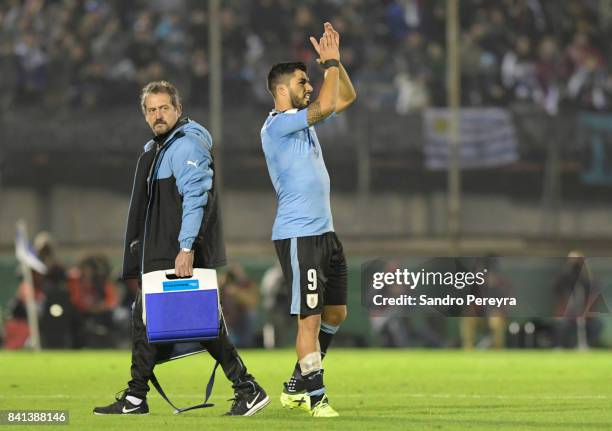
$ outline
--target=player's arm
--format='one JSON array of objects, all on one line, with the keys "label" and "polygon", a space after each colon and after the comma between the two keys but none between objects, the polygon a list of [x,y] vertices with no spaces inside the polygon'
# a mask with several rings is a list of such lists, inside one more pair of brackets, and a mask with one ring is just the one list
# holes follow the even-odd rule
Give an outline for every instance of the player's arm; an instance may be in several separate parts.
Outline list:
[{"label": "player's arm", "polygon": [[[309,126],[317,123],[323,120],[336,111],[336,107],[339,91],[339,81],[340,71],[338,66],[333,66],[326,69],[324,76],[324,80],[317,99],[308,106],[307,111],[307,121]],[[331,33],[325,32],[318,43],[312,36],[310,40],[318,51],[322,63],[329,60],[334,61],[339,63],[339,47],[337,41]]]},{"label": "player's arm", "polygon": [[[355,89],[346,70],[340,62],[339,67],[339,78],[338,97],[336,103],[336,107],[334,112],[339,113],[343,111],[355,101],[357,96]],[[324,34],[329,34],[333,39],[338,47],[340,46],[340,37],[338,33],[328,21],[324,25]],[[311,38],[311,42],[316,52],[320,57],[320,46],[316,43],[316,39]],[[317,61],[321,64],[322,60],[319,58]]]}]

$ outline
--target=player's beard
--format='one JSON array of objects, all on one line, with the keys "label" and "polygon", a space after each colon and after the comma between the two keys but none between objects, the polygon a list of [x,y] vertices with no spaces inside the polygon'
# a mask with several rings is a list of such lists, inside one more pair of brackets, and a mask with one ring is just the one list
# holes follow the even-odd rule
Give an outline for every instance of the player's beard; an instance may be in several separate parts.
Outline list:
[{"label": "player's beard", "polygon": [[307,107],[310,102],[310,100],[305,98],[305,94],[301,97],[297,96],[294,92],[290,92],[290,96],[292,105],[293,108],[302,109],[306,107]]}]

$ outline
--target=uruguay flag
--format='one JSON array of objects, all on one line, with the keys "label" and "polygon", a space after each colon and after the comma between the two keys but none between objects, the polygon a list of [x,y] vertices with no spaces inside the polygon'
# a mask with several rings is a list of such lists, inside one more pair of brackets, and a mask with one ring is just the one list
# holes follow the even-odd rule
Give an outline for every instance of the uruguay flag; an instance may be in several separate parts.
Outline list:
[{"label": "uruguay flag", "polygon": [[[510,111],[500,108],[462,108],[459,113],[460,143],[460,168],[488,168],[513,163],[519,159],[515,130]],[[449,110],[441,108],[427,108],[424,113],[425,148],[424,148],[426,167],[432,170],[444,170],[448,168],[449,148],[449,138],[448,134],[449,120]]]}]

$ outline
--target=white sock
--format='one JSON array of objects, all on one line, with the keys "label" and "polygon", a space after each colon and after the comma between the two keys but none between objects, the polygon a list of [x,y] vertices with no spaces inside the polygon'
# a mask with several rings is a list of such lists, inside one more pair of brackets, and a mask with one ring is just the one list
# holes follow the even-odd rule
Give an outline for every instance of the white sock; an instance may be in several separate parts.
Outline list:
[{"label": "white sock", "polygon": [[139,398],[129,395],[127,396],[126,397],[127,401],[136,406],[140,405],[141,404],[143,400]]}]

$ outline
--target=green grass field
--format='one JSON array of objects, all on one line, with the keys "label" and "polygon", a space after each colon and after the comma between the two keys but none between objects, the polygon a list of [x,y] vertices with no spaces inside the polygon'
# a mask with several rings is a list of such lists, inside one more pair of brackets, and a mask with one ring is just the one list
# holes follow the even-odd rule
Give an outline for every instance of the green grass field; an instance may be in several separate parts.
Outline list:
[{"label": "green grass field", "polygon": [[[527,352],[523,351],[485,352],[391,350],[332,350],[326,361],[326,383],[332,404],[341,414],[340,418],[316,420],[325,421],[325,430],[414,429],[482,430],[517,429],[612,429],[612,352]],[[94,416],[91,412],[93,406],[111,403],[116,392],[125,386],[129,369],[129,351],[44,352],[39,354],[0,352],[0,409],[69,409],[70,428],[81,430],[212,430],[277,430],[308,429],[314,420],[304,412],[283,410],[278,400],[281,383],[291,369],[294,360],[292,351],[251,351],[242,352],[246,363],[272,397],[272,404],[252,418],[225,418],[220,416],[228,409],[231,388],[219,370],[212,399],[216,407],[175,415],[153,389],[149,398],[151,414],[147,416]],[[170,397],[181,406],[200,402],[212,363],[209,355],[201,354],[159,366],[157,375]]]}]

